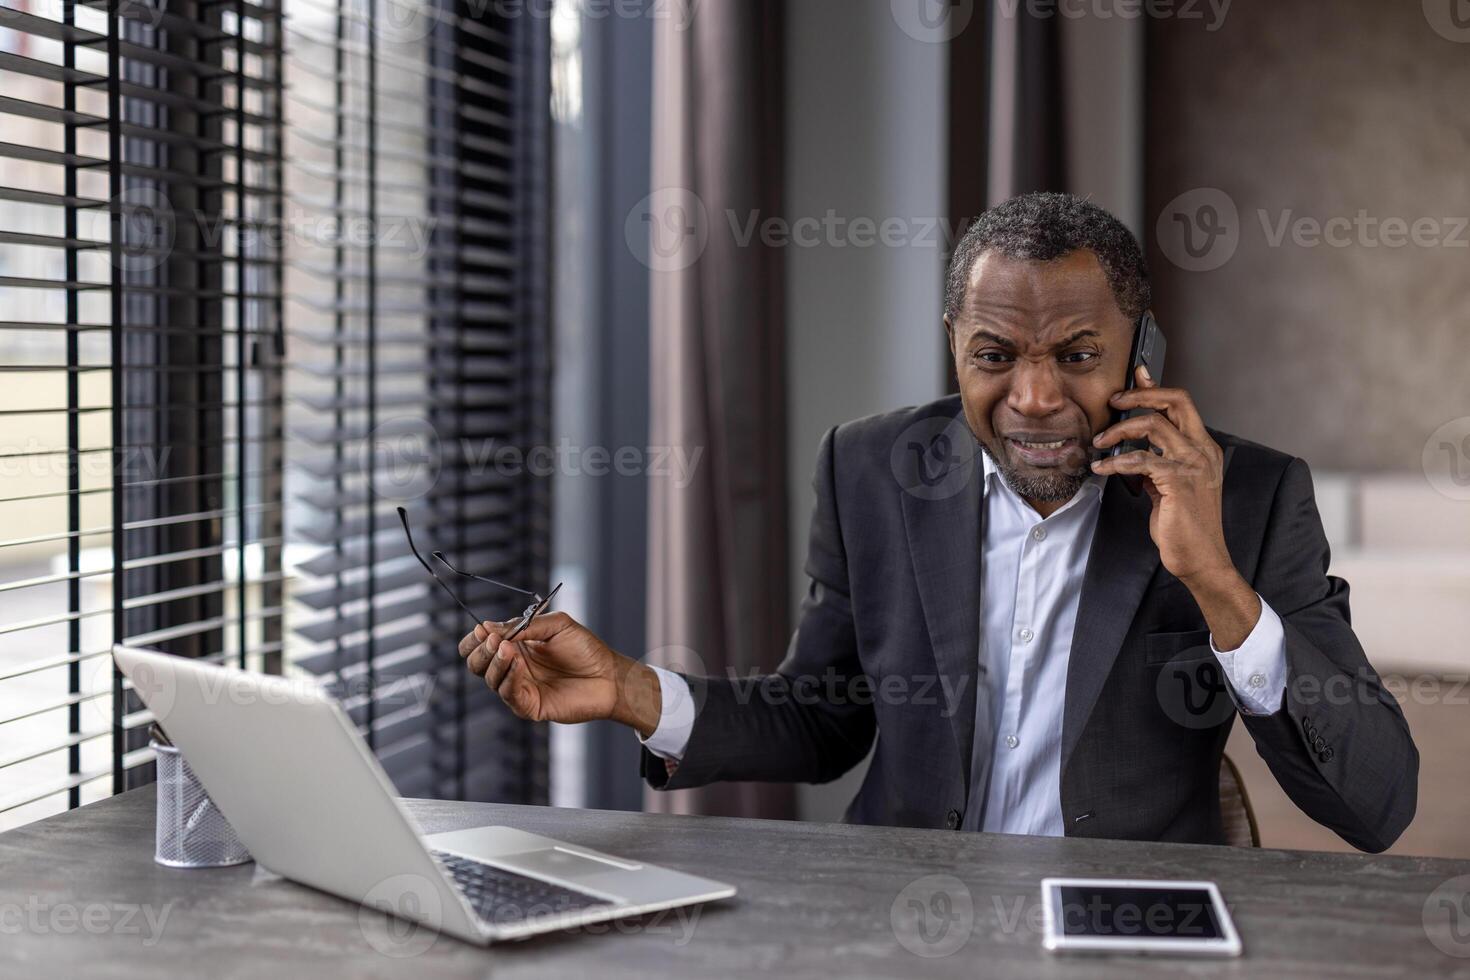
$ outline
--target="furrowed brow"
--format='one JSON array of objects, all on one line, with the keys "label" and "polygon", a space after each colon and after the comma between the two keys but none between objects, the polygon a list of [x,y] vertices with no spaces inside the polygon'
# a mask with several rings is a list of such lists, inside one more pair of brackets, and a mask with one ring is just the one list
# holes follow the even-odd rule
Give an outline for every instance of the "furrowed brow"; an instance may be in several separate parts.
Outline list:
[{"label": "furrowed brow", "polygon": [[984,340],[997,345],[1009,351],[1017,350],[1017,344],[1012,340],[989,330],[981,328],[973,332],[970,339],[972,344],[978,340]]},{"label": "furrowed brow", "polygon": [[[987,341],[1009,351],[1015,351],[1019,346],[1014,340],[980,327],[971,334],[971,342],[979,340]],[[1086,328],[1073,333],[1052,345],[1051,349],[1056,350],[1065,348],[1086,337],[1101,337],[1099,331],[1090,328]]]},{"label": "furrowed brow", "polygon": [[1075,332],[1071,335],[1054,345],[1054,349],[1066,347],[1085,337],[1101,337],[1100,332],[1094,329],[1086,328]]}]

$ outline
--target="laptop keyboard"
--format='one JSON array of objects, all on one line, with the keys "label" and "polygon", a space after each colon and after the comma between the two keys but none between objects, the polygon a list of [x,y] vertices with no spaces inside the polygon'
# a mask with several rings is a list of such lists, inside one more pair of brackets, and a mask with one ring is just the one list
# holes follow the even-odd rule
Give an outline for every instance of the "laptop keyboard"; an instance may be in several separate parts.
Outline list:
[{"label": "laptop keyboard", "polygon": [[432,851],[433,855],[449,873],[478,916],[492,924],[503,925],[549,915],[614,904],[595,896],[442,851]]}]

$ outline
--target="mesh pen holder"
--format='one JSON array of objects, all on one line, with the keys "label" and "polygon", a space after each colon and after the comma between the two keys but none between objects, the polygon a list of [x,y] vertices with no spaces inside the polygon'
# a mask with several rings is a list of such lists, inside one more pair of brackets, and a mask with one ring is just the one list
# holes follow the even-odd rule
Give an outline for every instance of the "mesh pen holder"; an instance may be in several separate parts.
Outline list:
[{"label": "mesh pen holder", "polygon": [[252,860],[250,855],[222,813],[209,797],[177,747],[162,745],[155,741],[149,745],[155,751],[157,783],[156,839],[155,860],[162,865],[178,868],[204,868],[236,865]]}]

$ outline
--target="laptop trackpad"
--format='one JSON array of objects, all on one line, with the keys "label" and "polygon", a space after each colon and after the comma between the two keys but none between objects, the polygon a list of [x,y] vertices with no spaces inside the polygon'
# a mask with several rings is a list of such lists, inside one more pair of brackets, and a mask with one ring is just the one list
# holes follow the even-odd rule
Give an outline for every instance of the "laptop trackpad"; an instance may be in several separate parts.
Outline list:
[{"label": "laptop trackpad", "polygon": [[552,847],[539,850],[503,856],[498,860],[522,872],[570,881],[583,881],[613,873],[638,869],[639,865],[630,862],[603,860],[572,852],[562,848]]}]

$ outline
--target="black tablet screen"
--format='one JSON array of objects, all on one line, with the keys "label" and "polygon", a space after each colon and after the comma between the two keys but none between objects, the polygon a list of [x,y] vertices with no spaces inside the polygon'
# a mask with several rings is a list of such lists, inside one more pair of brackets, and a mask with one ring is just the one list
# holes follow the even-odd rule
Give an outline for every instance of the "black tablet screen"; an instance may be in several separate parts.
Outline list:
[{"label": "black tablet screen", "polygon": [[1210,892],[1201,888],[1167,887],[1061,886],[1058,913],[1063,934],[1076,937],[1153,938],[1205,940],[1222,938],[1222,931]]}]

